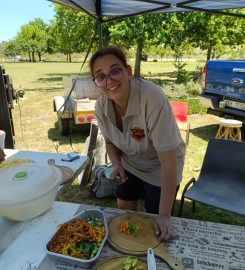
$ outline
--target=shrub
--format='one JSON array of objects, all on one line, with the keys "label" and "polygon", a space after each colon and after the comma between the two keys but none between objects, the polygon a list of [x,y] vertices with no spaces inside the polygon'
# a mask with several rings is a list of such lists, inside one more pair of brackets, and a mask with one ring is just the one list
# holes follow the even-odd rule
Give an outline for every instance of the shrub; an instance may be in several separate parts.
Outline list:
[{"label": "shrub", "polygon": [[195,71],[191,73],[193,74],[192,75],[193,81],[197,82],[201,82],[202,77],[203,69],[204,64],[198,64],[196,67]]},{"label": "shrub", "polygon": [[191,81],[189,82],[184,86],[186,86],[186,90],[188,94],[189,97],[196,97],[200,95],[201,91],[201,84],[197,83],[193,82],[195,81]]},{"label": "shrub", "polygon": [[188,63],[184,63],[178,60],[174,63],[173,64],[177,70],[176,77],[176,83],[179,84],[185,83],[186,84],[190,79],[191,81],[192,77],[191,73],[185,70],[184,68],[187,64]]},{"label": "shrub", "polygon": [[168,98],[169,100],[176,101],[187,101],[189,104],[189,114],[193,114],[197,113],[202,114],[206,113],[206,108],[201,105],[199,101],[198,97],[201,91],[201,85],[192,81],[189,82],[185,84],[177,84],[165,85],[163,86],[164,92]]},{"label": "shrub", "polygon": [[198,98],[191,98],[186,101],[189,103],[189,107],[188,114],[206,114],[206,108],[200,103]]},{"label": "shrub", "polygon": [[172,85],[167,85],[163,86],[164,91],[166,95],[169,99],[186,99],[188,98],[188,94],[186,90],[186,86],[183,84],[170,84]]},{"label": "shrub", "polygon": [[184,83],[180,84],[163,85],[163,87],[164,91],[168,98],[180,98],[184,99],[196,97],[201,93],[201,85],[192,81],[190,81],[185,84]]}]

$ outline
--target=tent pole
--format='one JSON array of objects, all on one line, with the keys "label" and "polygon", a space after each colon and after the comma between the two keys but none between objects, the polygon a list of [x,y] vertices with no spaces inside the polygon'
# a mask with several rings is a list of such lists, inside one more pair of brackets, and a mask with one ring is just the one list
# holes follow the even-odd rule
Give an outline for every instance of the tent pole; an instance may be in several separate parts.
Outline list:
[{"label": "tent pole", "polygon": [[95,0],[95,6],[97,18],[97,31],[99,40],[98,41],[99,45],[99,49],[101,49],[103,45],[102,28],[102,24],[101,7],[101,0]]},{"label": "tent pole", "polygon": [[99,49],[101,49],[103,45],[103,41],[102,30],[102,25],[101,20],[98,20],[97,23],[97,28],[99,40]]}]

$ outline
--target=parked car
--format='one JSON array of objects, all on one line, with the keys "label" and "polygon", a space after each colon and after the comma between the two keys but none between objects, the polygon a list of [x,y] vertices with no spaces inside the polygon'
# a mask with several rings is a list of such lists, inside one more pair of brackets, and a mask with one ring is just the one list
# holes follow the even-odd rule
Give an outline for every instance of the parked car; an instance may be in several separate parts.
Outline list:
[{"label": "parked car", "polygon": [[200,96],[200,100],[202,104],[206,106],[208,113],[227,118],[227,117],[236,119],[241,120],[245,123],[245,60],[208,60],[203,70],[202,85],[202,92]]}]

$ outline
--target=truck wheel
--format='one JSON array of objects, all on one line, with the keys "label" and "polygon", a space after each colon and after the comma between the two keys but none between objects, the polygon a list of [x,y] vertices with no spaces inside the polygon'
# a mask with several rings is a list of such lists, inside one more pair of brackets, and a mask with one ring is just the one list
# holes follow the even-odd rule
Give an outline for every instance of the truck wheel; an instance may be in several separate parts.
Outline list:
[{"label": "truck wheel", "polygon": [[58,126],[59,132],[63,135],[69,135],[70,133],[69,123],[69,119],[67,118],[68,119],[64,119],[58,116]]}]

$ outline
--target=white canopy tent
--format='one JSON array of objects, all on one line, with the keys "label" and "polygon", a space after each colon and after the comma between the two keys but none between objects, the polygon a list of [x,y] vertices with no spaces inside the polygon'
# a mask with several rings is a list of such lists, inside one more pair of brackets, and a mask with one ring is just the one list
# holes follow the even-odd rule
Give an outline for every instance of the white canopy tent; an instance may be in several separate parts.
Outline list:
[{"label": "white canopy tent", "polygon": [[245,8],[245,0],[177,0],[50,0],[53,2],[61,4],[79,10],[83,11],[87,13],[96,19],[105,17],[122,18],[135,15],[144,14],[153,14],[162,13],[179,12],[200,11],[221,14],[236,16],[245,16],[245,14],[241,15],[222,11],[222,10]]}]

